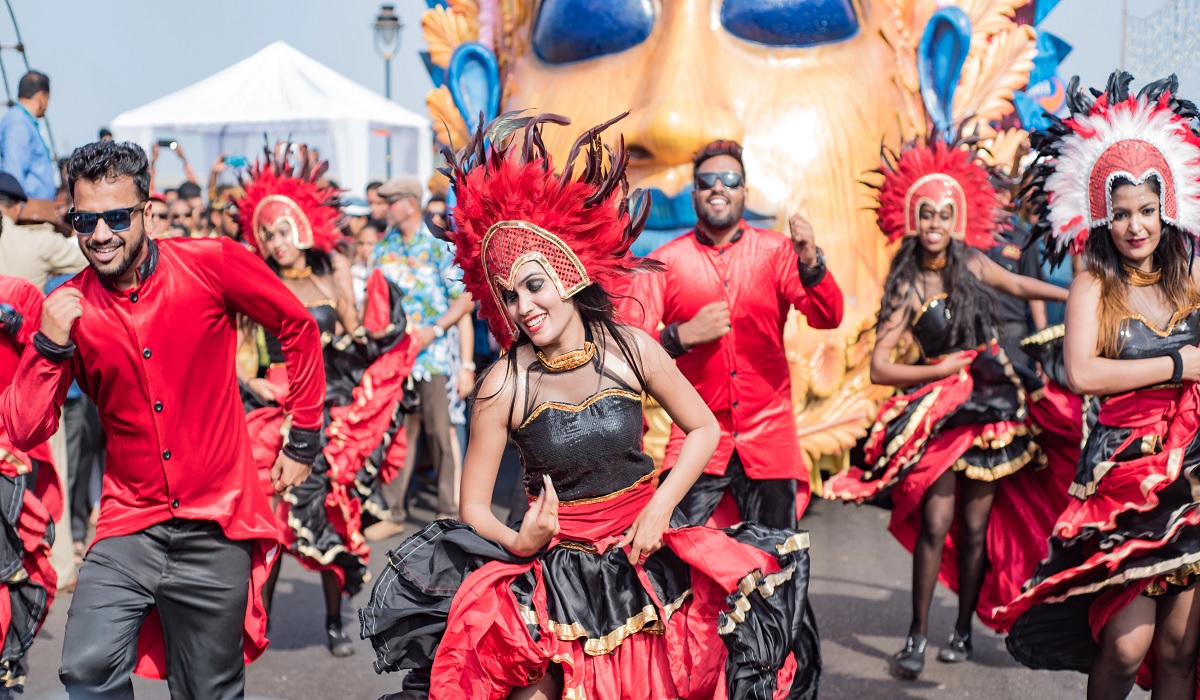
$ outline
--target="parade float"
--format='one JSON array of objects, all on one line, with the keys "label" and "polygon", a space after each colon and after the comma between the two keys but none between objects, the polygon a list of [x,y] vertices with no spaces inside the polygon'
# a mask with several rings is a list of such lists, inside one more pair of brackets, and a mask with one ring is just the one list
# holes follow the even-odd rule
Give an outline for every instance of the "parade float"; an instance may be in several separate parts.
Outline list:
[{"label": "parade float", "polygon": [[[839,469],[892,389],[870,384],[868,367],[877,307],[891,256],[875,223],[870,189],[860,182],[879,166],[881,143],[893,149],[915,136],[963,122],[984,139],[994,164],[1010,171],[1022,154],[1027,133],[1064,92],[1054,71],[1070,47],[1036,27],[1058,0],[448,0],[432,2],[422,21],[426,63],[435,86],[426,99],[439,144],[463,144],[480,119],[523,107],[565,115],[578,124],[597,124],[628,109],[633,113],[621,123],[626,145],[632,152],[631,185],[652,191],[653,204],[640,255],[688,230],[695,222],[691,201],[691,157],[700,146],[719,137],[743,143],[749,193],[747,217],[764,227],[780,229],[794,211],[810,219],[846,299],[846,319],[838,331],[813,331],[795,313],[786,334],[799,439],[810,463],[827,471]],[[567,128],[547,136],[549,149],[561,159],[574,136]],[[646,446],[652,453],[666,417],[648,410],[653,426]]]}]

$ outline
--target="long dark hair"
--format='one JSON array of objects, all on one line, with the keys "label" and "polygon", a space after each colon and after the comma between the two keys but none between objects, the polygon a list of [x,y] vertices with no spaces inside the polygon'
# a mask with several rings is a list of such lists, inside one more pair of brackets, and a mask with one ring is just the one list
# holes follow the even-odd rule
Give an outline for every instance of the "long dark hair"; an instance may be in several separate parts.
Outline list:
[{"label": "long dark hair", "polygon": [[[962,242],[952,239],[946,251],[947,259],[946,265],[940,272],[950,318],[950,344],[957,348],[974,347],[989,340],[999,325],[995,293],[972,272],[968,263],[973,252]],[[899,309],[908,308],[912,295],[917,293],[917,284],[922,272],[922,260],[924,253],[916,236],[904,239],[893,260],[886,279],[876,328],[878,333],[883,331],[883,325]],[[902,318],[902,324],[910,318],[907,312]]]},{"label": "long dark hair", "polygon": [[[1099,312],[1099,328],[1097,352],[1103,357],[1116,358],[1121,350],[1120,322],[1132,311],[1128,304],[1129,275],[1121,255],[1112,239],[1111,228],[1106,226],[1091,231],[1084,245],[1083,258],[1085,268],[1101,282],[1101,302]],[[1155,267],[1163,273],[1158,284],[1169,306],[1180,309],[1200,303],[1200,292],[1191,281],[1190,273],[1193,251],[1185,233],[1163,221],[1159,243],[1152,255]],[[1134,185],[1130,179],[1119,177],[1114,180],[1110,188],[1110,195],[1121,187]],[[1157,177],[1148,177],[1145,182],[1155,194],[1161,196],[1161,184]]]},{"label": "long dark hair", "polygon": [[[571,297],[584,325],[586,337],[594,342],[596,338],[611,337],[621,355],[629,365],[642,391],[646,390],[648,386],[644,373],[642,357],[636,346],[636,341],[625,326],[615,321],[614,297],[598,283],[593,283]],[[483,397],[477,397],[478,389],[486,376],[503,364],[506,372],[506,382],[518,376],[517,354],[520,347],[533,344],[528,335],[518,332],[512,345],[507,349],[505,361],[495,363],[484,372],[472,393],[472,398],[486,400],[494,398],[498,393]],[[596,342],[599,360],[603,364],[604,353],[608,350],[604,342]],[[509,415],[509,424],[515,414],[517,392],[514,390]]]}]

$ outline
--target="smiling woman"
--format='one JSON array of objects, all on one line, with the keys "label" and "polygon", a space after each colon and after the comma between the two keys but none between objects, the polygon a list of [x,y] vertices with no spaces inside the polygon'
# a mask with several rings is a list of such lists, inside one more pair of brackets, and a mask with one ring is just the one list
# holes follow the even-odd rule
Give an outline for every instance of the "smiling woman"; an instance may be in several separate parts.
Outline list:
[{"label": "smiling woman", "polygon": [[1031,203],[1039,220],[1035,233],[1042,235],[1053,258],[1082,253],[1085,267],[1071,286],[1064,346],[1067,379],[1078,392],[1097,396],[1098,414],[1088,434],[1070,491],[1073,498],[1054,526],[1049,555],[1032,574],[1022,594],[999,614],[1012,625],[1007,647],[1020,662],[1035,668],[1070,669],[1088,673],[1088,700],[1124,699],[1135,682],[1152,687],[1155,697],[1192,697],[1195,693],[1200,632],[1193,623],[1200,612],[1196,573],[1200,572],[1200,510],[1193,490],[1200,477],[1200,327],[1200,274],[1193,257],[1200,226],[1200,135],[1196,131],[1197,107],[1178,97],[1175,77],[1148,84],[1136,95],[1131,93],[1132,75],[1117,71],[1102,92],[1085,93],[1074,80],[1068,102],[1072,115],[1034,137],[1041,158],[1032,166]]},{"label": "smiling woman", "polygon": [[[681,526],[672,514],[711,456],[720,434],[716,419],[660,345],[643,332],[617,324],[610,290],[632,272],[660,269],[627,254],[645,221],[645,203],[625,194],[625,150],[604,148],[599,134],[621,117],[587,131],[574,143],[560,176],[542,145],[541,125],[568,122],[563,117],[508,114],[477,134],[464,152],[483,156],[450,159],[456,197],[451,237],[465,282],[508,354],[481,378],[462,477],[461,522],[438,520],[393,551],[362,615],[364,633],[376,647],[378,671],[412,669],[405,682],[407,698],[510,698],[587,697],[602,700],[726,696],[734,700],[772,697],[780,681],[791,683],[789,698],[815,698],[820,672],[820,651],[808,597],[808,533],[747,523],[725,530]],[[641,449],[643,391],[660,402],[685,436],[671,478],[655,484],[654,463]],[[510,438],[521,452],[530,507],[517,528],[498,521],[490,506],[501,456]]]}]

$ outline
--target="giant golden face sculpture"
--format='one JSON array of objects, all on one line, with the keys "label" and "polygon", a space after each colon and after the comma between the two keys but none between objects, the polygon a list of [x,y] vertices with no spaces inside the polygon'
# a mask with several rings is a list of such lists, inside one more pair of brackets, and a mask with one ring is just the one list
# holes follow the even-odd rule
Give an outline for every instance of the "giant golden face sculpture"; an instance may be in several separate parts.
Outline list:
[{"label": "giant golden face sculpture", "polygon": [[[858,181],[878,166],[881,141],[893,147],[927,130],[916,74],[916,48],[927,20],[940,5],[956,4],[967,12],[975,34],[954,102],[954,114],[986,123],[1010,112],[1012,91],[1023,87],[1036,53],[1033,30],[1010,19],[1023,0],[675,0],[454,0],[427,13],[423,25],[433,63],[444,65],[459,42],[478,40],[496,51],[503,81],[502,111],[523,108],[566,115],[579,125],[597,124],[628,109],[633,112],[619,127],[632,150],[631,185],[686,198],[691,184],[691,157],[703,144],[720,137],[743,143],[750,209],[782,223],[794,211],[808,217],[847,298],[847,318],[839,332],[800,332],[802,320],[790,325],[788,339],[801,443],[812,458],[838,454],[864,432],[879,400],[889,392],[867,381],[870,333],[890,255],[876,225],[869,190]],[[444,87],[430,94],[429,107],[444,140],[464,143],[467,129]],[[549,147],[561,159],[575,136],[567,128],[547,134]],[[660,196],[654,206],[690,206],[690,202],[664,202]],[[997,144],[1020,140],[1010,135],[998,135]]]}]

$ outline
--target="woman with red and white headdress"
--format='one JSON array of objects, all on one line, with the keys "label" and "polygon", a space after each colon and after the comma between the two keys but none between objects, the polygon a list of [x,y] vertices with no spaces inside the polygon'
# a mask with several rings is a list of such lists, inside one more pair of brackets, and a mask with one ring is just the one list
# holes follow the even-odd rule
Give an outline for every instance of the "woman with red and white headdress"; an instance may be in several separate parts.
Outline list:
[{"label": "woman with red and white headdress", "polygon": [[1067,92],[1071,116],[1034,135],[1037,152],[1032,202],[1042,215],[1034,233],[1043,236],[1051,258],[1082,254],[1085,268],[1073,282],[1067,308],[1064,356],[1068,381],[1076,392],[1098,397],[1099,417],[1090,429],[1069,494],[1074,497],[1053,528],[1049,557],[1037,567],[1023,594],[1000,613],[1011,626],[1007,647],[1019,661],[1034,668],[1071,669],[1089,673],[1088,699],[1125,698],[1136,680],[1154,689],[1154,697],[1198,697],[1196,680],[1200,603],[1195,584],[1200,567],[1200,352],[1200,269],[1194,266],[1195,242],[1200,233],[1200,138],[1196,131],[1197,107],[1178,98],[1175,76],[1130,93],[1131,75],[1113,73],[1104,91],[1080,92],[1077,78]]},{"label": "woman with red and white headdress", "polygon": [[[1057,510],[1048,489],[1028,476],[1042,461],[1029,427],[1027,386],[997,344],[994,289],[1024,299],[1065,300],[1066,290],[1004,270],[981,252],[995,245],[1000,202],[972,146],[931,136],[926,144],[908,143],[899,154],[885,154],[876,210],[880,226],[890,242],[902,241],[886,278],[871,363],[871,382],[904,390],[884,404],[865,446],[864,467],[850,469],[825,484],[826,497],[886,507],[892,511],[889,531],[913,553],[912,620],[904,648],[893,658],[893,671],[902,678],[914,679],[923,671],[929,609],[938,579],[959,595],[959,615],[952,635],[937,657],[944,662],[964,662],[972,652],[971,624],[977,609],[986,625],[996,626],[990,611],[1011,599],[1044,550],[1044,541]],[[900,344],[910,335],[921,357],[916,364],[904,363]]]},{"label": "woman with red and white headdress", "polygon": [[[391,552],[361,621],[376,650],[378,671],[417,670],[406,678],[403,698],[593,698],[599,700],[728,697],[734,699],[815,698],[820,672],[819,643],[808,600],[808,533],[743,524],[725,530],[672,527],[675,507],[710,459],[720,433],[714,416],[658,343],[642,331],[616,324],[610,287],[632,271],[656,266],[631,258],[628,252],[649,213],[640,198],[627,199],[624,144],[608,151],[599,136],[616,119],[583,133],[557,175],[542,142],[542,124],[569,122],[552,114],[533,118],[504,114],[457,155],[449,153],[455,200],[450,233],[465,283],[507,354],[480,379],[463,473],[459,521],[438,520]],[[643,390],[659,401],[686,435],[672,478],[656,485],[653,460],[641,450]],[[530,507],[517,529],[508,527],[492,514],[491,502],[501,456],[510,437],[520,449]],[[423,678],[426,688],[413,687],[412,677]]]},{"label": "woman with red and white headdress", "polygon": [[[319,185],[326,163],[312,168],[301,146],[300,168],[292,168],[283,149],[254,165],[243,179],[245,195],[237,204],[247,245],[258,254],[314,316],[321,332],[326,379],[325,414],[322,448],[306,481],[283,495],[275,504],[281,542],[305,567],[321,573],[325,601],[327,645],[334,656],[349,656],[354,650],[341,619],[341,596],[357,593],[369,576],[367,566],[369,549],[362,534],[363,518],[385,512],[373,488],[382,471],[398,471],[404,460],[403,430],[397,431],[393,416],[415,355],[415,346],[405,333],[405,317],[398,303],[403,295],[378,273],[368,280],[368,303],[361,321],[351,286],[348,260],[334,248],[339,236],[334,224],[340,215],[337,190]],[[252,447],[267,494],[275,496],[268,479],[273,455],[280,449],[286,416],[278,401],[288,393],[288,379],[278,339],[264,331],[261,336],[266,356],[261,376],[239,377]],[[269,613],[280,564],[278,557],[263,592]]]}]

